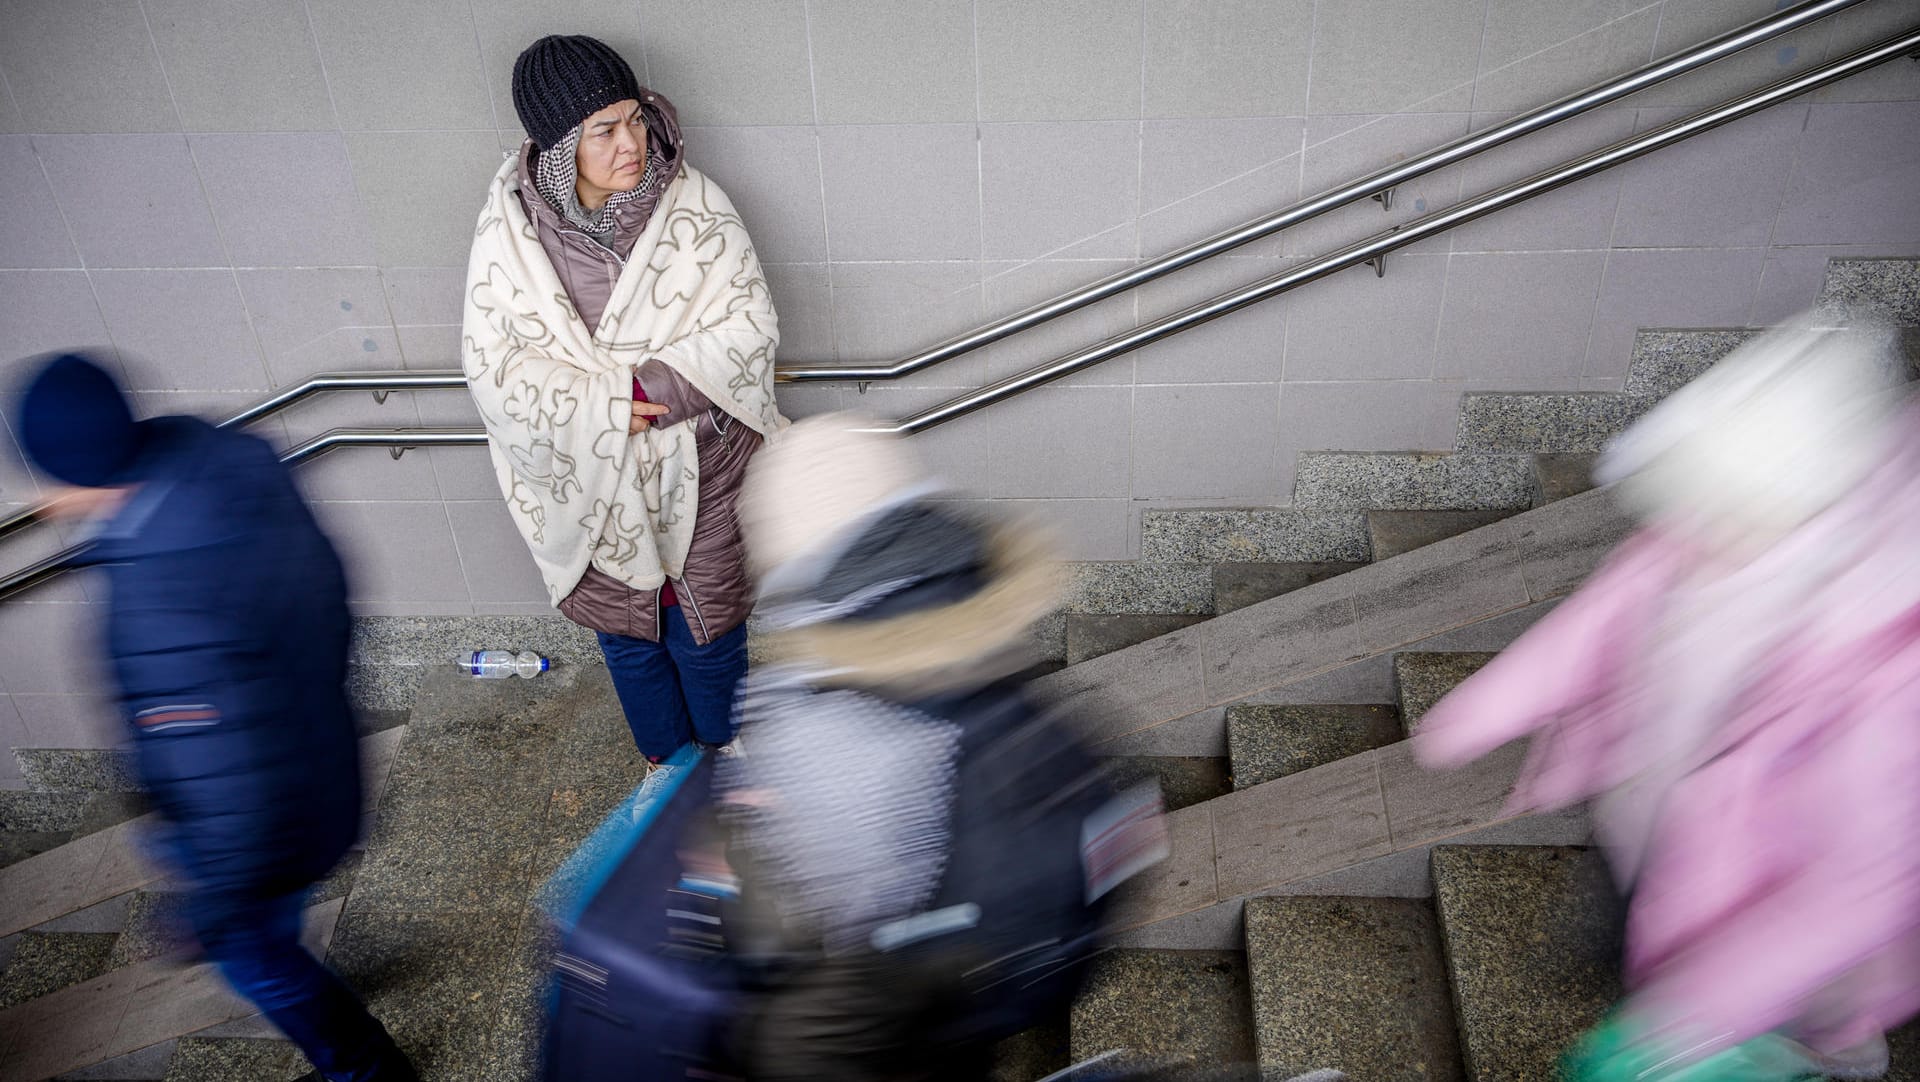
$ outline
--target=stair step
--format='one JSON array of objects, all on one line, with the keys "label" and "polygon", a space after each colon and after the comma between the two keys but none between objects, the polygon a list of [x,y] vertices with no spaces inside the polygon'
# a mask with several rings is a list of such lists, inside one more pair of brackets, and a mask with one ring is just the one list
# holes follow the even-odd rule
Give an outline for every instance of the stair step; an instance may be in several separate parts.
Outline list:
[{"label": "stair step", "polygon": [[1368,559],[1366,524],[1362,516],[1348,511],[1322,511],[1274,508],[1243,509],[1183,509],[1146,511],[1142,516],[1141,555],[1142,560],[1212,564],[1236,562],[1290,563],[1332,562],[1360,562]]},{"label": "stair step", "polygon": [[191,945],[191,932],[186,922],[185,912],[186,894],[158,891],[138,891],[128,911],[126,924],[115,943],[110,961],[113,968],[180,954]]},{"label": "stair step", "polygon": [[1070,1048],[1075,1062],[1116,1049],[1125,1049],[1127,1059],[1207,1064],[1248,1063],[1254,1059],[1250,995],[1244,955],[1231,951],[1113,950],[1099,957],[1072,1009]]},{"label": "stair step", "polygon": [[1595,485],[1593,474],[1598,458],[1597,454],[1575,453],[1533,455],[1533,470],[1536,489],[1536,506],[1543,506],[1591,490]]},{"label": "stair step", "polygon": [[1237,791],[1353,756],[1405,738],[1396,708],[1380,705],[1241,705],[1230,706],[1226,712],[1228,749],[1232,767],[1233,789]]},{"label": "stair step", "polygon": [[1068,580],[1062,607],[1070,613],[1113,614],[1209,614],[1212,610],[1212,587],[1211,568],[1203,564],[1144,562],[1092,562],[1067,565]]},{"label": "stair step", "polygon": [[1032,1027],[1001,1042],[995,1049],[993,1066],[987,1082],[1037,1082],[1071,1065],[1070,1024],[1064,1015],[1053,1022]]},{"label": "stair step", "polygon": [[118,934],[127,927],[132,907],[140,892],[131,890],[113,897],[34,926],[30,930],[40,932],[104,932]]},{"label": "stair step", "polygon": [[145,801],[137,792],[27,789],[0,791],[0,867],[7,866],[145,813]]},{"label": "stair step", "polygon": [[0,868],[10,866],[26,859],[54,849],[71,840],[73,834],[69,831],[0,830]]},{"label": "stair step", "polygon": [[55,791],[30,789],[0,791],[0,831],[71,832],[79,823],[94,794],[67,790]]},{"label": "stair step", "polygon": [[1295,485],[1295,505],[1303,508],[1337,510],[1445,510],[1522,509],[1531,505],[1533,496],[1530,462],[1522,456],[1400,452],[1388,453],[1352,453],[1312,452],[1301,454]]},{"label": "stair step", "polygon": [[1458,420],[1457,449],[1461,452],[1497,454],[1590,453],[1601,451],[1612,437],[1625,430],[1657,402],[1653,396],[1606,393],[1469,393],[1464,396]]},{"label": "stair step", "polygon": [[164,1082],[177,1042],[163,1041],[143,1049],[107,1060],[57,1076],[54,1082]]},{"label": "stair step", "polygon": [[1491,652],[1404,652],[1394,655],[1394,670],[1401,715],[1408,736],[1415,732],[1421,718],[1453,689],[1491,661],[1495,654]]},{"label": "stair step", "polygon": [[100,793],[108,792],[133,793],[140,791],[130,756],[117,750],[65,748],[17,748],[13,753],[30,790]]},{"label": "stair step", "polygon": [[1116,614],[1068,613],[1066,621],[1066,664],[1077,664],[1172,632],[1204,620],[1206,616],[1195,614]]},{"label": "stair step", "polygon": [[[0,870],[0,936],[41,925],[119,897],[154,882],[161,874],[143,856],[141,837],[149,824],[138,818],[74,840]],[[365,763],[363,796],[369,809],[378,805],[396,749],[407,730],[404,726],[360,738],[360,749]]]},{"label": "stair step", "polygon": [[[124,967],[0,1011],[0,1031],[13,1037],[0,1052],[0,1078],[40,1079],[70,1072],[257,1013],[252,1006],[234,996],[211,966],[182,967],[163,959]],[[343,904],[337,900],[308,908],[305,941],[310,949],[323,954]]]},{"label": "stair step", "polygon": [[1920,1082],[1920,1017],[1917,1017],[1888,1035],[1891,1067],[1883,1082]]},{"label": "stair step", "polygon": [[1166,810],[1173,811],[1207,801],[1231,791],[1228,759],[1217,757],[1142,756],[1116,756],[1107,760],[1116,782],[1124,787],[1151,777],[1159,781]]},{"label": "stair step", "polygon": [[1664,398],[1699,376],[1714,364],[1760,333],[1754,330],[1735,329],[1713,330],[1659,330],[1640,330],[1635,337],[1625,388],[1627,394]]},{"label": "stair step", "polygon": [[1378,511],[1367,514],[1374,559],[1382,561],[1510,517],[1521,509],[1508,509],[1465,511]]},{"label": "stair step", "polygon": [[26,932],[21,934],[0,978],[0,1011],[97,977],[108,971],[110,955],[117,937],[110,933]]},{"label": "stair step", "polygon": [[1489,619],[1518,613],[1571,593],[1632,526],[1604,491],[1596,490],[1252,606],[1219,616],[1204,624],[1066,669],[1036,682],[1032,693],[1043,702],[1085,695],[1090,741],[1126,740],[1125,750],[1159,750],[1168,746],[1149,742],[1215,717],[1210,711],[1253,699],[1286,702],[1284,687],[1366,661],[1385,675],[1392,652]]},{"label": "stair step", "polygon": [[1600,851],[1579,847],[1441,846],[1431,853],[1435,896],[1467,1075],[1472,1082],[1553,1078],[1561,1054],[1619,998],[1620,912]]},{"label": "stair step", "polygon": [[1350,1078],[1381,1082],[1456,1082],[1463,1077],[1436,917],[1427,900],[1383,898],[1291,897],[1248,899],[1244,918],[1258,1060],[1264,1076],[1284,1078],[1318,1068],[1338,1068]]},{"label": "stair step", "polygon": [[288,1082],[312,1071],[311,1066],[295,1045],[285,1040],[186,1037],[179,1040],[163,1082]]},{"label": "stair step", "polygon": [[[45,996],[121,968],[168,957],[179,958],[192,942],[182,909],[186,896],[176,893],[138,891],[49,926],[8,937],[8,950],[0,958],[0,1010]],[[146,1075],[147,1059],[137,1059],[121,1074],[84,1071],[76,1077],[99,1078],[158,1079],[165,1069]],[[316,891],[315,903],[335,896]],[[254,1077],[238,1074],[220,1077]]]},{"label": "stair step", "polygon": [[1829,262],[1818,306],[1823,313],[1842,314],[1875,319],[1902,326],[1920,326],[1920,259],[1834,259]]},{"label": "stair step", "polygon": [[1292,562],[1229,562],[1216,565],[1213,569],[1214,613],[1222,614],[1265,601],[1366,565],[1357,561],[1296,561]]}]

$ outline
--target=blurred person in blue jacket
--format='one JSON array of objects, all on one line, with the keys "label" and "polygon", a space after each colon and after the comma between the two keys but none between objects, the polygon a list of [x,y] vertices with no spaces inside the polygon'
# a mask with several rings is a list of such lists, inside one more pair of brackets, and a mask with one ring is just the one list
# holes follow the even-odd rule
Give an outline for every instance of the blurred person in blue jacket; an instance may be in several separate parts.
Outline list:
[{"label": "blurred person in blue jacket", "polygon": [[344,688],[350,629],[342,564],[271,447],[257,439],[178,415],[136,422],[115,379],[91,359],[67,353],[41,363],[26,387],[16,429],[31,465],[56,482],[52,515],[86,520],[94,542],[84,562],[103,568],[109,587],[104,643],[142,785],[164,825],[155,848],[168,870],[188,883],[187,919],[201,948],[229,982],[299,1046],[323,1079],[362,1081],[414,1080],[414,1069],[352,991],[299,943],[306,890],[330,871],[354,842],[359,826],[361,787],[356,730]]}]

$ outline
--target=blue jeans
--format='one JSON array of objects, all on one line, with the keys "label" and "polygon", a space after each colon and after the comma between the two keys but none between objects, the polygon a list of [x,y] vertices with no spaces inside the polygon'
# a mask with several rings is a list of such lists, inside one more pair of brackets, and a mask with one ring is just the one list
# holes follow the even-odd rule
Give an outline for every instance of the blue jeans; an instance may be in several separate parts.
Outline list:
[{"label": "blue jeans", "polygon": [[236,992],[257,1006],[303,1053],[324,1078],[338,1082],[416,1082],[417,1075],[380,1023],[368,1013],[352,991],[299,943],[305,891],[298,891],[272,899],[238,899],[199,894],[190,900],[188,914],[203,950]]},{"label": "blue jeans", "polygon": [[732,706],[735,687],[747,672],[746,629],[743,625],[702,647],[696,643],[679,606],[665,608],[662,618],[662,642],[656,643],[637,638],[597,633],[623,711],[641,754],[657,759],[668,757],[693,738],[716,746],[732,739]]}]

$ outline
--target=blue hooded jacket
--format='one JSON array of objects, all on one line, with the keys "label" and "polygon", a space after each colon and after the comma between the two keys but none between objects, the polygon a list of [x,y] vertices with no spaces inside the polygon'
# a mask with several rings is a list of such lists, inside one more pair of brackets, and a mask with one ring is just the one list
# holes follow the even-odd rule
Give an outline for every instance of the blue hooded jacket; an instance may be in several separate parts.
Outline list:
[{"label": "blue hooded jacket", "polygon": [[342,563],[270,447],[258,439],[181,416],[143,422],[138,459],[124,480],[136,485],[130,498],[102,528],[86,561],[104,569],[110,590],[105,642],[143,785],[170,830],[162,849],[200,890],[230,897],[271,897],[304,887],[325,875],[349,848],[358,832],[361,792],[356,730],[344,687],[350,630]]}]

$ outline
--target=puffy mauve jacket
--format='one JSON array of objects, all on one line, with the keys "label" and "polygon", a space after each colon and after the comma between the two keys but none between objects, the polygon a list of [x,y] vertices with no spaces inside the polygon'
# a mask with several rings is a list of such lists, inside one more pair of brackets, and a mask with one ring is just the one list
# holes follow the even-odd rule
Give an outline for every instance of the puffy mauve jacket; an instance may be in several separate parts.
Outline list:
[{"label": "puffy mauve jacket", "polygon": [[[753,587],[746,571],[744,550],[735,507],[749,460],[763,442],[759,434],[729,416],[671,368],[651,359],[636,367],[635,375],[648,400],[668,407],[669,412],[653,419],[654,425],[694,424],[701,472],[693,542],[681,578],[674,581],[674,590],[694,639],[704,645],[742,625],[752,607]],[[589,326],[598,326],[627,259],[653,211],[653,203],[641,199],[616,210],[613,251],[568,222],[538,192],[532,177],[533,146],[530,140],[521,149],[519,185],[522,202],[545,251],[581,319]],[[661,640],[662,603],[659,590],[638,591],[590,566],[579,584],[558,606],[570,620],[593,630],[654,641]],[[678,173],[684,156],[681,135],[673,105],[663,97],[647,90],[643,103],[653,151],[667,156],[663,164],[670,176]]]}]

